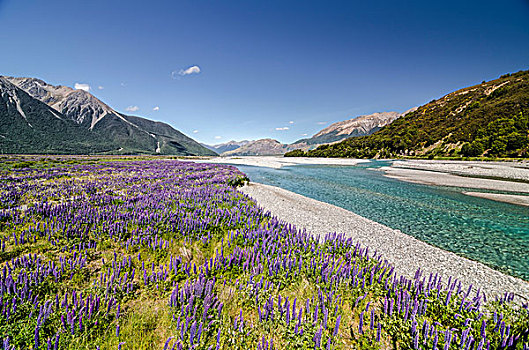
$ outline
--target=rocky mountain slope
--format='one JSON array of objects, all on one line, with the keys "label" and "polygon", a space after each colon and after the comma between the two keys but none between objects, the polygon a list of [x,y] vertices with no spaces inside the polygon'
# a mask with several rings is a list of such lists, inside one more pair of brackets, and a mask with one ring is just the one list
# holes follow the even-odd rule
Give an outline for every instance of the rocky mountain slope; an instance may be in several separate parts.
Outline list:
[{"label": "rocky mountain slope", "polygon": [[258,139],[260,140],[250,141],[244,145],[236,149],[229,151],[224,152],[220,155],[225,156],[248,156],[255,155],[259,156],[278,155],[282,155],[289,151],[302,147],[304,145],[289,145],[283,144],[276,140],[272,139]]},{"label": "rocky mountain slope", "polygon": [[310,138],[302,139],[295,142],[295,144],[301,143],[305,143],[308,145],[318,145],[330,143],[342,140],[351,137],[356,137],[369,135],[379,130],[383,127],[391,123],[398,118],[407,113],[389,112],[383,112],[364,115],[351,119],[334,123],[315,134]]},{"label": "rocky mountain slope", "polygon": [[347,139],[339,143],[321,146],[304,154],[297,153],[289,155],[305,155],[319,157],[344,157],[367,158],[406,156],[481,156],[504,157],[529,157],[529,71],[522,71],[512,74],[506,74],[495,80],[458,90],[424,105],[402,117],[372,135]]},{"label": "rocky mountain slope", "polygon": [[281,155],[294,150],[301,150],[305,151],[316,147],[320,145],[339,141],[349,137],[356,137],[364,135],[368,135],[379,130],[384,126],[389,124],[409,111],[404,113],[390,112],[375,113],[335,123],[323,129],[310,138],[301,139],[291,144],[283,144],[276,140],[270,139],[263,139],[252,141],[243,141],[239,142],[233,141],[215,146],[212,149],[224,156],[274,155]]},{"label": "rocky mountain slope", "polygon": [[249,143],[251,141],[246,140],[240,141],[236,141],[232,140],[225,143],[217,144],[215,145],[211,145],[201,144],[205,147],[219,154],[235,150]]},{"label": "rocky mountain slope", "polygon": [[2,77],[6,80],[17,86],[35,99],[46,104],[66,119],[73,122],[78,126],[94,135],[91,141],[97,139],[102,140],[100,146],[111,153],[128,154],[163,154],[186,155],[215,155],[216,153],[207,149],[167,124],[153,121],[139,117],[125,115],[116,111],[86,91],[73,89],[65,86],[54,86],[39,79],[28,78]]},{"label": "rocky mountain slope", "polygon": [[111,150],[111,145],[106,143],[101,136],[86,129],[44,103],[33,98],[24,91],[4,78],[0,77],[0,153],[46,153],[69,154],[85,154],[105,152]]}]

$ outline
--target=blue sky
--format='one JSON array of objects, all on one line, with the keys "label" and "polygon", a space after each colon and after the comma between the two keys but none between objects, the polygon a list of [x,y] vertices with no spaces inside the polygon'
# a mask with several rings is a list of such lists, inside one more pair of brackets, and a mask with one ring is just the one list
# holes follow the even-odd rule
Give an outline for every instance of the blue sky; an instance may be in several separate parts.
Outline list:
[{"label": "blue sky", "polygon": [[333,122],[379,111],[402,111],[427,102],[459,88],[495,78],[504,73],[529,69],[529,0],[487,1],[455,0],[439,1],[290,1],[286,0],[202,1],[78,1],[0,0],[0,74],[38,77],[50,83],[67,85],[88,84],[92,93],[117,110],[167,122],[201,142],[217,143],[235,139],[272,137],[284,142],[291,142],[314,133]]}]

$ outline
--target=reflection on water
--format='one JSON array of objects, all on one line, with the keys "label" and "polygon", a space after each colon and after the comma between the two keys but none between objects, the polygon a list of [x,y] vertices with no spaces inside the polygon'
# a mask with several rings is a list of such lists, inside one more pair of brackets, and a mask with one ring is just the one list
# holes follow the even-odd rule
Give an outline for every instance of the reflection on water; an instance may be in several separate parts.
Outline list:
[{"label": "reflection on water", "polygon": [[308,197],[339,206],[372,220],[402,231],[421,240],[486,264],[504,272],[529,280],[529,208],[468,196],[461,193],[463,189],[421,185],[401,181],[384,177],[382,173],[372,169],[389,164],[381,160],[354,166],[295,166],[278,169],[244,166],[236,166],[247,174],[252,181],[277,186]]}]

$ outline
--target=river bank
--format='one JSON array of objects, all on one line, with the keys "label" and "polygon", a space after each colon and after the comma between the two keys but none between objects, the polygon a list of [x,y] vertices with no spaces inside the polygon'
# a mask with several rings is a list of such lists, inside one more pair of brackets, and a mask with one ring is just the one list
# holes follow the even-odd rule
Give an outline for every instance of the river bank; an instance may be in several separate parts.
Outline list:
[{"label": "river bank", "polygon": [[368,160],[362,159],[340,158],[316,158],[294,157],[270,156],[239,156],[235,157],[218,157],[205,160],[198,162],[221,164],[243,165],[264,167],[277,169],[288,166],[301,165],[330,165],[353,166],[362,163],[370,162]]},{"label": "river bank", "polygon": [[472,285],[476,288],[481,288],[489,297],[502,295],[506,292],[513,292],[522,300],[528,301],[529,297],[529,283],[520,279],[504,274],[478,262],[474,261],[425,243],[401,232],[382,225],[339,207],[302,196],[280,188],[256,183],[251,183],[240,190],[255,199],[259,205],[279,218],[311,233],[320,236],[330,232],[344,233],[363,245],[382,254],[390,263],[394,265],[398,272],[408,277],[413,277],[418,268],[426,275],[431,273],[443,275],[445,283],[449,276],[453,276],[466,285]]},{"label": "river bank", "polygon": [[493,191],[510,192],[506,194],[489,194],[472,191],[463,192],[468,195],[518,205],[526,205],[529,201],[529,196],[523,194],[529,194],[529,163],[523,162],[482,162],[419,160],[394,161],[391,166],[379,168],[384,172],[385,176],[399,180],[422,184],[430,185],[456,187]]}]

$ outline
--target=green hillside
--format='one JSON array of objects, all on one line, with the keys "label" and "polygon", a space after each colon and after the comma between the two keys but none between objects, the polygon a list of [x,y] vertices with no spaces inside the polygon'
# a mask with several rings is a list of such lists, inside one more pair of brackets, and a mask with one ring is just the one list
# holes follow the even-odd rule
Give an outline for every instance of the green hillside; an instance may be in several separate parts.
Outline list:
[{"label": "green hillside", "polygon": [[307,152],[293,151],[284,156],[337,157],[372,158],[387,158],[403,156],[450,156],[529,157],[529,71],[521,71],[517,73],[503,75],[498,79],[456,91],[422,106],[415,111],[400,118],[372,135],[347,139],[339,143],[322,146]]}]

